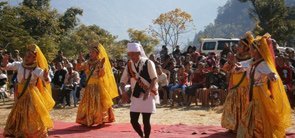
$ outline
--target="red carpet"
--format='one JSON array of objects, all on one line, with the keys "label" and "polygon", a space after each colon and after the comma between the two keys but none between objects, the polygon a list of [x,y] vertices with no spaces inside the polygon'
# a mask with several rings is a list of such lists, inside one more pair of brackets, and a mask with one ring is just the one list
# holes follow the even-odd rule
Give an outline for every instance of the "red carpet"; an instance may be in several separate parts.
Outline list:
[{"label": "red carpet", "polygon": [[[110,124],[106,124],[103,128],[95,127],[88,127],[82,126],[78,124],[61,122],[55,121],[55,128],[49,131],[49,137],[52,138],[109,138],[138,138],[137,134],[133,130],[130,124],[115,124],[117,123]],[[235,134],[227,133],[226,130],[218,126],[191,126],[185,125],[179,124],[181,125],[152,125],[152,132],[151,137],[154,138],[234,138]],[[287,135],[287,138],[295,138],[295,133],[291,133]],[[0,130],[0,137],[2,136],[3,130]]]}]

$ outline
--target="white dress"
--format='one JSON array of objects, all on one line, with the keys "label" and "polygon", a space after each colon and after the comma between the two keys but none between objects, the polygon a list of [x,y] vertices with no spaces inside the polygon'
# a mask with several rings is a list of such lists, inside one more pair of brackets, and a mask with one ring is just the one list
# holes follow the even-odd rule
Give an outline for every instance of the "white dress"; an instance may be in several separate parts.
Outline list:
[{"label": "white dress", "polygon": [[[156,111],[156,99],[158,99],[158,95],[154,95],[153,93],[150,94],[146,100],[143,100],[144,95],[142,92],[139,97],[139,98],[134,97],[133,94],[134,89],[136,82],[137,81],[133,78],[130,78],[130,77],[128,72],[128,68],[126,64],[121,80],[121,84],[122,83],[126,84],[128,81],[130,79],[131,88],[132,92],[131,99],[130,111],[132,112],[145,113],[155,113]],[[157,77],[157,75],[154,63],[150,60],[149,59],[147,65],[150,78],[152,79]],[[137,66],[139,65],[139,72],[141,71],[144,64],[147,59],[142,57],[141,58],[138,63],[134,64]]]}]

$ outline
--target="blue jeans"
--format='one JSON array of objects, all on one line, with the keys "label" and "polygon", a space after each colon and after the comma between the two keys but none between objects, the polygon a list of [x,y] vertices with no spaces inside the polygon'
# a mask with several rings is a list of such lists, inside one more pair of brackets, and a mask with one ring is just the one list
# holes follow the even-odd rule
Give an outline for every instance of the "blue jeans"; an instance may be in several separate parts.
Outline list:
[{"label": "blue jeans", "polygon": [[73,97],[74,105],[76,105],[78,101],[77,95],[76,95],[78,87],[77,85],[76,85],[71,93],[71,94]]}]

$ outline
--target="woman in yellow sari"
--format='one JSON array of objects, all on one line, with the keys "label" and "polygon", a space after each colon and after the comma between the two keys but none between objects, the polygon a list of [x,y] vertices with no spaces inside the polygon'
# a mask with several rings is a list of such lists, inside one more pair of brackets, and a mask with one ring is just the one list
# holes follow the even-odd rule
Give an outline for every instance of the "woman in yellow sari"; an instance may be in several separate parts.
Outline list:
[{"label": "woman in yellow sari", "polygon": [[39,47],[35,45],[29,45],[25,54],[23,62],[18,62],[8,63],[8,57],[6,56],[3,58],[2,69],[9,70],[15,70],[18,72],[17,77],[18,82],[17,86],[18,90],[16,100],[8,117],[4,131],[4,136],[13,137],[21,137],[40,138],[47,137],[48,128],[49,129],[53,127],[53,122],[51,119],[49,112],[53,107],[55,103],[51,96],[51,88],[49,82],[50,80],[48,74],[48,66],[47,61]]},{"label": "woman in yellow sari", "polygon": [[248,88],[249,84],[248,80],[246,76],[246,72],[245,70],[241,70],[237,67],[239,66],[240,62],[244,62],[250,59],[250,46],[254,39],[251,33],[252,32],[247,32],[244,38],[241,39],[237,48],[237,53],[236,55],[230,54],[228,58],[228,62],[224,65],[223,70],[229,73],[229,81],[228,94],[224,104],[224,110],[222,116],[221,123],[222,127],[226,128],[235,133],[236,133],[237,130],[243,113],[246,111],[248,103]]},{"label": "woman in yellow sari", "polygon": [[242,138],[281,138],[285,137],[285,133],[286,129],[291,125],[291,110],[289,102],[282,82],[276,69],[275,64],[274,54],[271,43],[269,34],[267,34],[262,37],[257,37],[253,43],[250,48],[250,52],[253,58],[253,60],[249,69],[250,88],[249,89],[249,100],[250,102],[247,110],[243,117],[241,122],[239,125],[237,137]]},{"label": "woman in yellow sari", "polygon": [[[81,71],[81,69],[85,71],[87,77],[82,99],[79,105],[77,115],[76,122],[83,125],[90,126],[97,124],[98,125],[103,125],[104,123],[113,122],[115,121],[115,118],[112,109],[113,104],[112,99],[118,96],[118,91],[115,79],[114,78],[108,56],[103,46],[99,44],[97,45],[92,45],[89,51],[89,60],[85,62],[77,64],[77,69]],[[80,62],[82,58],[80,55]]]}]

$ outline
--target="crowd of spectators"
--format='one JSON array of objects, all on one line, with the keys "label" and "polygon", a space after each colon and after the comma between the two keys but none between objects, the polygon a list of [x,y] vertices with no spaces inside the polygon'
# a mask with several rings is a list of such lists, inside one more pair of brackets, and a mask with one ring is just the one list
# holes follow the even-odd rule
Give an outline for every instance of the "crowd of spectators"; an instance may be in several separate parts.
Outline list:
[{"label": "crowd of spectators", "polygon": [[[178,45],[171,53],[166,46],[162,46],[162,48],[158,55],[152,54],[148,57],[155,63],[158,76],[159,90],[159,94],[162,105],[179,106],[189,106],[195,103],[196,105],[209,106],[221,105],[225,100],[228,85],[229,75],[222,70],[224,64],[227,60],[227,55],[236,51],[235,47],[225,44],[224,49],[221,53],[210,53],[206,55],[199,52],[195,46],[188,46],[186,51],[182,52]],[[72,106],[76,107],[81,97],[81,90],[86,79],[85,72],[78,72],[76,69],[76,64],[83,61],[75,60],[69,60],[64,56],[62,51],[59,51],[58,54],[50,66],[50,75],[52,79],[52,83],[53,97],[57,104],[56,105],[57,108],[62,108],[66,106]],[[295,80],[295,58],[294,49],[288,48],[284,51],[279,51],[274,46],[275,50],[277,69],[287,91],[290,102],[293,108],[295,105],[295,86],[294,88]],[[127,62],[126,60],[115,59],[111,60],[115,77],[118,84],[122,73]],[[17,81],[15,77],[17,72],[8,72],[10,88],[11,93],[13,93],[16,81]],[[11,58],[10,62],[23,60],[19,57],[19,52],[16,50],[11,54],[2,50],[2,54],[10,54]],[[115,99],[116,106],[120,104],[120,97]],[[85,60],[87,60],[87,56],[84,56]]]}]

